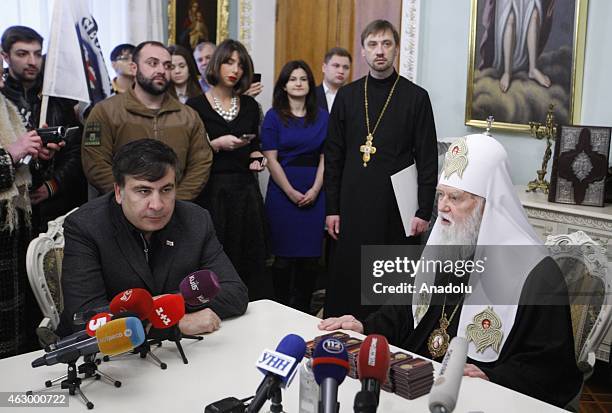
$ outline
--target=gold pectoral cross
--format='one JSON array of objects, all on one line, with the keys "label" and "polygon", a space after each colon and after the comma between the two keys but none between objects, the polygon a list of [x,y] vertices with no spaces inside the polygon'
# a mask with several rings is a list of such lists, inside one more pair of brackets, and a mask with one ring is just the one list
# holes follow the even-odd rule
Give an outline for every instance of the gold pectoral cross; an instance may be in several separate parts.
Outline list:
[{"label": "gold pectoral cross", "polygon": [[362,158],[364,167],[367,167],[367,163],[371,159],[371,155],[375,154],[376,152],[376,147],[372,146],[373,136],[371,133],[367,135],[365,144],[360,146],[360,152],[363,153]]}]

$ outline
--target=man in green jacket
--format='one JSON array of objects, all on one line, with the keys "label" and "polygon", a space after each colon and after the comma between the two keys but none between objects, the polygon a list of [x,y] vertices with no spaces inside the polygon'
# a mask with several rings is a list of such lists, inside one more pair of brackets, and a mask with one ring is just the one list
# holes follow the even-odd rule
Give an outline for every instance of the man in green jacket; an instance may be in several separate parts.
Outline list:
[{"label": "man in green jacket", "polygon": [[196,112],[165,93],[170,84],[171,56],[163,44],[153,41],[146,41],[137,46],[133,53],[133,64],[136,68],[136,81],[133,88],[122,94],[111,97],[97,104],[91,112],[86,122],[82,145],[82,155],[83,169],[90,185],[102,194],[113,190],[112,159],[118,149],[129,142],[143,138],[155,139],[163,142],[172,148],[178,157],[182,178],[177,187],[177,199],[192,200],[199,195],[208,178],[212,161],[212,153],[203,124]]}]

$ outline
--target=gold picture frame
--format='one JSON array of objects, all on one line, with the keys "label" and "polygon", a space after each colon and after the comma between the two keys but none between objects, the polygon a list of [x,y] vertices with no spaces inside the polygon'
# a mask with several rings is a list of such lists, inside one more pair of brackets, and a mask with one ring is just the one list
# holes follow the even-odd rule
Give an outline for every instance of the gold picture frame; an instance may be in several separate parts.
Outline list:
[{"label": "gold picture frame", "polygon": [[[471,0],[468,71],[465,116],[465,125],[486,128],[488,115],[495,118],[494,129],[529,132],[529,122],[545,118],[550,104],[555,104],[554,115],[559,124],[580,123],[586,25],[588,0],[535,0],[523,2],[524,8],[515,13],[508,0]],[[535,70],[531,70],[530,55],[535,50]],[[521,48],[516,40],[517,36],[524,41]],[[504,35],[513,41],[504,43]],[[497,27],[497,19],[504,24]],[[512,53],[504,53],[509,48]],[[518,13],[525,13],[517,18]],[[506,61],[506,56],[513,57]]]},{"label": "gold picture frame", "polygon": [[217,44],[229,37],[229,0],[170,0],[168,4],[168,45],[178,44],[187,47],[191,52],[196,43],[206,40]]}]

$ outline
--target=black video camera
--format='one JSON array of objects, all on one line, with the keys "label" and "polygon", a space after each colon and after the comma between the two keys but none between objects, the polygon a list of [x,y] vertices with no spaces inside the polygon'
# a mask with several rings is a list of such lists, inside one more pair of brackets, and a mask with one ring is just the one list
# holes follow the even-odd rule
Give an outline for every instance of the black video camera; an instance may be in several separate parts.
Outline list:
[{"label": "black video camera", "polygon": [[45,147],[50,143],[58,144],[63,141],[64,141],[68,133],[72,132],[73,129],[79,129],[77,128],[66,128],[63,126],[57,126],[53,127],[41,128],[36,129],[37,134],[41,137],[42,142]]}]

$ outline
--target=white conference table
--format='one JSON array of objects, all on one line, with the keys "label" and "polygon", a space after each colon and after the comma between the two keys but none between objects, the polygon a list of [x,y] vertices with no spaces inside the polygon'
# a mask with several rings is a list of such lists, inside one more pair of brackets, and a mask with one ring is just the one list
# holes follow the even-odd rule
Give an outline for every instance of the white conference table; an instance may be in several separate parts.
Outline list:
[{"label": "white conference table", "polygon": [[[254,366],[264,347],[273,350],[286,334],[296,333],[307,341],[324,333],[316,328],[319,319],[268,300],[251,302],[245,315],[223,322],[220,330],[204,337],[202,341],[183,340],[183,345],[190,364],[184,365],[174,344],[166,342],[153,352],[169,365],[166,371],[134,355],[101,364],[100,370],[123,382],[122,388],[117,388],[103,381],[87,380],[82,385],[85,394],[95,405],[93,412],[203,412],[206,405],[232,395],[240,399],[254,394],[263,376]],[[473,378],[464,378],[455,412],[539,412],[564,412],[561,409],[489,382]],[[66,365],[45,366],[33,369],[30,362],[44,353],[39,351],[0,360],[0,392],[21,392],[42,387],[45,381],[66,374]],[[407,400],[382,390],[378,412],[428,412],[428,395],[413,400]],[[360,382],[347,377],[339,389],[340,412],[352,412],[354,396],[360,389]],[[290,388],[283,392],[283,405],[285,412],[298,413],[299,376],[296,376]],[[52,412],[83,412],[88,410],[77,396],[70,396],[69,408],[48,408]],[[20,410],[25,411],[44,412],[46,408],[39,407]],[[0,411],[21,411],[14,408],[0,408]],[[363,339],[362,335],[352,332],[347,333]],[[440,365],[434,362],[436,372]]]}]

